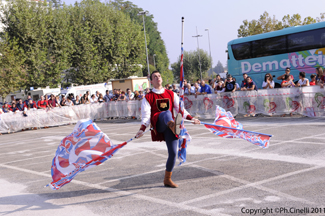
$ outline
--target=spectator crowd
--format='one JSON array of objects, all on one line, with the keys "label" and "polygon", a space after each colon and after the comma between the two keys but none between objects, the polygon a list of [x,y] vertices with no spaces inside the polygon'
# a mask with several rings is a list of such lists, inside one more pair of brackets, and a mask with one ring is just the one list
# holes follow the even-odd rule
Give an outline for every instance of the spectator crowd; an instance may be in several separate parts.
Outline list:
[{"label": "spectator crowd", "polygon": [[[0,110],[0,114],[12,112],[15,113],[20,113],[26,117],[27,115],[27,110],[48,109],[60,108],[66,106],[74,106],[84,104],[99,104],[104,102],[119,101],[125,101],[142,100],[146,94],[150,92],[149,87],[143,91],[136,91],[132,92],[128,87],[125,91],[119,89],[115,89],[111,92],[107,90],[104,94],[98,91],[94,94],[90,95],[89,91],[86,91],[82,96],[70,94],[66,95],[47,95],[41,96],[37,102],[32,99],[30,95],[28,95],[26,100],[12,98],[11,103],[6,102]],[[197,79],[196,82],[189,83],[184,79],[184,95],[201,95],[225,92],[246,91],[250,91],[259,90],[253,79],[245,73],[243,75],[243,80],[240,85],[236,81],[236,79],[229,74],[227,75],[226,79],[222,79],[218,73],[214,79],[209,79],[207,83],[203,80]],[[318,67],[316,70],[316,74],[312,74],[309,80],[306,76],[305,72],[300,72],[298,81],[294,82],[294,78],[290,73],[290,68],[286,68],[285,73],[277,78],[277,80],[282,80],[280,87],[285,88],[311,86],[318,85],[322,88],[324,87],[325,79],[325,75],[322,68]],[[263,89],[272,89],[276,87],[271,74],[267,73],[265,75],[263,83],[261,87]],[[171,85],[166,83],[165,88],[171,90],[177,94],[179,94],[179,89],[175,84]]]}]

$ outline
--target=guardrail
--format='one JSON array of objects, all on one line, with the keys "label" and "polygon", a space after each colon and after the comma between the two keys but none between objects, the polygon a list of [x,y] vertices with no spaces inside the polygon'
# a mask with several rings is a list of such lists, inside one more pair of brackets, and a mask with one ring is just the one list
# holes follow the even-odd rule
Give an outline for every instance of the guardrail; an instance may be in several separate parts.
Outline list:
[{"label": "guardrail", "polygon": [[[233,115],[242,114],[257,115],[255,114],[274,115],[288,114],[290,113],[299,114],[311,117],[325,117],[325,89],[322,89],[318,86],[311,87],[295,88],[286,88],[252,91],[239,91],[232,93],[226,93],[192,96],[185,96],[185,108],[191,115],[209,119],[214,119],[215,115],[215,105],[218,105],[233,113]],[[118,102],[112,102],[97,104],[91,104],[68,107],[57,108],[48,110],[31,110],[27,111],[27,117],[23,117],[21,113],[6,113],[0,115],[0,133],[15,132],[26,128],[37,127],[56,126],[74,123],[81,119],[89,118],[92,119],[98,119],[112,117],[141,117],[141,101],[120,101]]]}]

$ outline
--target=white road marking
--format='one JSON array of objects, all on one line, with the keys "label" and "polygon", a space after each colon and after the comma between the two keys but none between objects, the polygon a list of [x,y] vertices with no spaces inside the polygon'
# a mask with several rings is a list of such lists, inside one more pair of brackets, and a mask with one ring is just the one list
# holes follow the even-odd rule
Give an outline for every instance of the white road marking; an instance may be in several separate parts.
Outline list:
[{"label": "white road marking", "polygon": [[[77,180],[74,179],[74,180],[70,182],[72,183],[84,186],[106,191],[113,192],[119,195],[136,197],[135,198],[148,201],[154,203],[165,205],[184,210],[189,211],[193,211],[202,214],[208,215],[212,215],[214,211],[215,210],[208,210],[199,208],[189,205],[181,204],[170,201],[165,200],[134,193],[129,192],[116,189],[103,186],[102,186],[98,184],[93,184]],[[37,175],[51,178],[51,175],[30,170],[12,166],[3,164],[0,164],[0,167],[11,169],[19,171]],[[224,214],[222,214],[218,212],[218,215],[223,216],[228,216],[230,215]]]},{"label": "white road marking", "polygon": [[211,198],[230,193],[250,187],[253,187],[276,195],[288,199],[308,204],[315,205],[315,203],[301,198],[292,196],[288,194],[277,191],[260,185],[267,183],[277,180],[289,177],[295,175],[303,173],[322,168],[324,167],[318,166],[317,166],[288,173],[271,178],[252,183],[248,181],[236,178],[232,176],[224,174],[220,175],[220,172],[199,166],[195,165],[192,165],[192,166],[211,173],[215,174],[219,177],[225,178],[230,180],[233,181],[243,184],[242,186],[241,186],[212,194],[211,194],[182,202],[182,204],[189,204],[195,202],[201,201],[207,199],[211,199]]}]

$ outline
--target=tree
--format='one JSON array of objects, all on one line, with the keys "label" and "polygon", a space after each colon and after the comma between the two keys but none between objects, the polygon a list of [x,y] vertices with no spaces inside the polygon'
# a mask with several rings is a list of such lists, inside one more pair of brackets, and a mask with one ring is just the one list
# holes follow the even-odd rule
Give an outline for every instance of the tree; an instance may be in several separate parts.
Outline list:
[{"label": "tree", "polygon": [[[5,98],[10,92],[14,92],[25,85],[26,73],[26,68],[23,61],[25,61],[23,51],[18,47],[17,41],[12,41],[6,40],[0,43],[0,54],[1,52],[0,61],[0,97]],[[3,38],[7,38],[6,34]]]},{"label": "tree", "polygon": [[[200,54],[200,62],[199,59],[198,51],[184,51],[183,61],[184,75],[186,79],[194,81],[195,80],[201,77],[200,71],[200,67],[199,62],[201,63],[202,78],[207,78],[208,76],[207,72],[210,68],[211,62],[210,58],[207,52],[201,49],[199,50]],[[174,76],[174,79],[179,80],[180,70],[180,57],[179,57],[177,62],[176,62],[171,65]]]},{"label": "tree", "polygon": [[266,11],[260,16],[261,17],[257,20],[253,19],[255,20],[250,21],[244,20],[242,26],[241,24],[238,30],[238,37],[247,37],[247,36],[259,34],[274,31],[293,26],[310,24],[318,22],[325,20],[325,13],[321,13],[320,17],[315,19],[309,16],[305,18],[302,22],[301,17],[299,14],[293,14],[291,17],[289,14],[284,16],[282,19],[282,21],[278,21],[275,17],[274,15],[272,19]]},{"label": "tree", "polygon": [[217,64],[213,69],[213,71],[217,74],[223,73],[224,72],[224,68],[222,63],[221,63],[219,60]]},{"label": "tree", "polygon": [[[155,61],[157,70],[161,72],[168,71],[169,61],[164,41],[162,39],[160,34],[161,34],[158,30],[157,23],[153,21],[154,17],[151,13],[151,15],[145,15],[144,20],[145,18],[145,23],[147,42],[148,52],[149,64],[154,66],[154,53],[155,55]],[[136,5],[129,1],[116,0],[111,2],[111,5],[115,8],[123,12],[129,16],[131,20],[137,23],[143,27],[143,22],[143,17],[138,15],[139,12],[144,10]],[[147,69],[143,68],[143,74],[145,77]],[[144,42],[144,35],[142,31],[142,39]],[[144,60],[143,64],[146,64],[146,59],[144,56]]]}]

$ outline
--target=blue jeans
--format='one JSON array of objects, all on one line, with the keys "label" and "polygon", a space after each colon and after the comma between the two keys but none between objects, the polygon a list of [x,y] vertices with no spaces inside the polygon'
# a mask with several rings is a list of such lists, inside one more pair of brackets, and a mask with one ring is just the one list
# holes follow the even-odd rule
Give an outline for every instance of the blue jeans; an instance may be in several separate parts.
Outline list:
[{"label": "blue jeans", "polygon": [[166,143],[168,151],[168,158],[166,164],[166,171],[167,171],[171,172],[173,169],[176,161],[178,142],[178,140],[175,135],[166,124],[170,121],[173,120],[172,115],[172,113],[168,110],[169,111],[164,111],[159,114],[158,120],[156,126],[158,132],[164,134],[164,136]]}]

